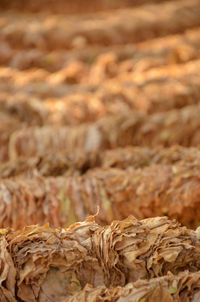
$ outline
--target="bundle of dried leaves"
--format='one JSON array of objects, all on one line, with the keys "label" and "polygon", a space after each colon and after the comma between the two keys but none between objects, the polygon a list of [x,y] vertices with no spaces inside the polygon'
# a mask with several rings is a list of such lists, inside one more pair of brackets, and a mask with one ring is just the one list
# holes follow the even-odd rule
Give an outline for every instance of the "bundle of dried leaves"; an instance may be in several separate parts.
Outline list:
[{"label": "bundle of dried leaves", "polygon": [[191,163],[200,159],[200,149],[192,147],[188,148],[179,145],[175,145],[169,148],[157,147],[152,148],[146,147],[132,147],[118,148],[111,150],[103,151],[100,162],[101,167],[106,168],[118,168],[122,169],[141,168],[155,164],[163,164],[167,165],[176,164],[184,161],[184,163]]},{"label": "bundle of dried leaves", "polygon": [[162,145],[167,147],[175,144],[179,144],[185,146],[198,146],[200,142],[200,135],[199,131],[200,123],[200,106],[189,106],[179,110],[173,110],[168,112],[152,114],[148,116],[141,113],[128,113],[104,118],[92,124],[84,124],[72,127],[54,127],[48,126],[39,128],[35,127],[20,131],[16,131],[11,138],[9,146],[9,159],[15,159],[21,156],[28,157],[38,155],[45,154],[47,149],[55,153],[58,151],[73,152],[78,148],[81,152],[86,151],[100,151],[120,146],[134,145],[135,146],[154,146]]},{"label": "bundle of dried leaves", "polygon": [[63,152],[59,152],[53,153],[49,152],[46,154],[39,156],[27,158],[17,158],[16,160],[5,162],[0,165],[0,178],[6,178],[20,176],[30,177],[37,176],[59,176],[66,175],[64,176],[80,175],[84,174],[90,169],[98,167],[107,168],[117,168],[124,169],[141,168],[155,164],[163,164],[168,165],[180,163],[182,160],[185,163],[191,163],[194,161],[200,160],[200,150],[194,147],[188,148],[176,145],[168,148],[158,147],[153,148],[145,147],[132,147],[118,148],[111,150],[104,151],[100,153],[96,152],[84,152],[74,151],[73,153]]},{"label": "bundle of dried leaves", "polygon": [[[0,238],[1,252],[0,256],[1,262],[1,272],[0,293],[2,302],[13,302],[21,300],[26,302],[63,301],[68,297],[83,289],[86,284],[90,284],[95,287],[100,286],[124,286],[130,282],[134,282],[140,279],[148,279],[166,275],[169,271],[175,274],[185,270],[196,272],[200,269],[200,251],[199,230],[193,231],[179,225],[174,221],[170,221],[163,217],[139,221],[130,217],[123,221],[114,221],[110,226],[101,227],[91,218],[84,222],[75,224],[68,229],[51,229],[47,226],[43,227],[36,226],[28,227],[21,231],[14,231],[7,229],[2,229]],[[159,280],[154,283],[165,290],[166,286],[170,284],[170,290],[175,294],[179,292],[181,282],[185,280],[186,286],[191,279],[191,294],[193,293],[192,286],[193,282],[198,285],[198,274],[187,278],[187,272],[184,279],[182,275],[175,278],[174,284],[169,276]],[[127,285],[130,295],[136,284],[130,287]],[[144,296],[149,292],[142,287]],[[150,283],[144,281],[143,285],[147,283],[147,289]]]},{"label": "bundle of dried leaves", "polygon": [[0,177],[3,178],[14,177],[19,176],[31,178],[35,176],[67,176],[84,174],[87,170],[101,165],[101,161],[99,153],[94,152],[80,152],[76,151],[72,153],[64,152],[50,153],[39,156],[27,158],[18,158],[17,160],[5,162],[0,165]]},{"label": "bundle of dried leaves", "polygon": [[21,178],[1,180],[0,185],[1,190],[0,227],[7,227],[20,228],[24,226],[37,223],[42,224],[49,222],[52,227],[65,226],[77,221],[82,221],[89,215],[95,214],[99,207],[99,213],[96,219],[101,224],[105,224],[109,223],[114,219],[122,219],[131,214],[140,219],[151,217],[166,215],[171,218],[175,218],[185,225],[193,228],[199,225],[200,217],[199,203],[200,189],[199,159],[191,163],[182,161],[178,163],[170,165],[151,165],[142,169],[131,169],[127,170],[113,169],[103,169],[89,170],[85,175],[80,176],[49,178],[40,178],[27,179]]},{"label": "bundle of dried leaves", "polygon": [[9,141],[12,134],[14,132],[18,129],[22,129],[24,125],[16,119],[14,118],[10,118],[5,114],[1,112],[0,113],[0,163],[8,160],[9,159],[8,155],[8,151]]},{"label": "bundle of dried leaves", "polygon": [[94,288],[90,285],[87,285],[82,291],[78,292],[71,297],[67,298],[65,302],[108,302],[162,302],[198,302],[200,298],[200,272],[194,273],[190,273],[187,271],[174,275],[169,272],[166,276],[149,280],[139,280],[134,283],[130,283],[123,287],[108,288],[104,286]]},{"label": "bundle of dried leaves", "polygon": [[[200,61],[196,60],[182,65],[170,65],[158,68],[148,68],[148,62],[146,67],[147,71],[145,69],[140,71],[134,70],[128,73],[121,72],[117,78],[103,83],[97,90],[96,94],[103,105],[112,108],[111,105],[115,108],[117,114],[117,108],[121,106],[121,110],[125,110],[125,108],[134,109],[151,114],[153,113],[166,111],[191,105],[199,104],[200,86],[198,81],[199,73]],[[145,64],[144,59],[141,63],[141,68]],[[116,105],[112,104],[112,100],[116,102]]]},{"label": "bundle of dried leaves", "polygon": [[[127,63],[128,68],[121,71],[113,54],[102,55],[102,56],[90,72],[78,70],[78,64],[80,69],[82,64],[76,62],[56,73],[45,75],[44,79],[40,80],[40,73],[37,82],[34,78],[34,71],[18,72],[13,73],[13,69],[7,69],[4,76],[4,68],[1,72],[0,78],[7,78],[6,84],[1,88],[7,92],[0,98],[0,109],[29,122],[29,125],[53,124],[66,125],[74,125],[84,122],[98,121],[101,117],[111,114],[117,114],[131,110],[138,110],[147,113],[151,113],[160,112],[191,105],[199,104],[200,90],[199,78],[200,74],[200,60],[193,61],[186,64],[166,66],[159,68],[153,68],[152,63],[145,62],[145,58],[141,59],[141,66],[135,67]],[[74,90],[68,89],[66,84],[71,81],[79,82],[76,78],[82,76],[84,84],[98,85],[97,86],[85,85],[75,85]],[[106,81],[110,77],[116,77],[114,80]],[[21,84],[23,78],[27,79],[25,84]],[[58,96],[53,96],[52,87],[55,92]],[[44,91],[47,85],[47,96]],[[46,100],[41,105],[40,100]],[[40,93],[40,86],[44,87]],[[106,82],[99,86],[100,82]],[[35,83],[35,89],[31,89]],[[27,115],[23,114],[27,111]],[[22,93],[26,95],[21,96]]]}]

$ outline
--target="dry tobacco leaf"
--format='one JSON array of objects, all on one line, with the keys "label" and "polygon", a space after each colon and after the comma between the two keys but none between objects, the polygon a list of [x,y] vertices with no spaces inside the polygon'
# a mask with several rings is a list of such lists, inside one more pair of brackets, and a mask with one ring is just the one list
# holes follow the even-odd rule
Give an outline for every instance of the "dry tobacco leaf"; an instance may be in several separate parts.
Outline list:
[{"label": "dry tobacco leaf", "polygon": [[[0,276],[1,283],[0,291],[3,302],[20,300],[27,302],[59,301],[63,301],[68,297],[72,296],[89,284],[95,287],[102,286],[111,287],[124,286],[130,282],[135,282],[139,279],[148,279],[165,276],[164,279],[137,282],[137,301],[152,294],[152,297],[167,297],[183,295],[184,293],[180,288],[183,278],[185,292],[193,291],[191,285],[186,291],[186,277],[165,277],[169,271],[175,274],[184,271],[198,272],[200,268],[200,252],[199,231],[193,231],[181,226],[174,221],[170,221],[165,217],[160,217],[139,221],[132,217],[126,219],[122,221],[114,221],[110,226],[102,227],[94,223],[94,217],[90,217],[84,222],[75,224],[66,229],[52,229],[47,225],[41,227],[37,225],[24,228],[23,230],[15,231],[8,229],[1,233],[0,242],[2,249],[0,260],[2,269]],[[128,294],[134,293],[135,284],[126,288]],[[189,281],[193,280],[193,274],[185,273]],[[199,278],[199,272],[195,276]]]},{"label": "dry tobacco leaf", "polygon": [[[141,280],[134,283],[130,283],[123,287],[107,288],[103,286],[95,288],[89,285],[88,285],[81,291],[68,298],[65,302],[109,301],[110,302],[157,302],[197,302],[200,294],[200,273],[190,273],[187,271],[174,275],[170,273],[163,277],[148,280]],[[173,285],[175,282],[177,286],[175,291]]]}]

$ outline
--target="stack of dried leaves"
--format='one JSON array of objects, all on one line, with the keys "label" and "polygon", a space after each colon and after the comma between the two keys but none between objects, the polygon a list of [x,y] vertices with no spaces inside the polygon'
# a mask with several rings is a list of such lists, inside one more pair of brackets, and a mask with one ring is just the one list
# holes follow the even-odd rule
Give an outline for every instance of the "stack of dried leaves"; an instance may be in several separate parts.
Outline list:
[{"label": "stack of dried leaves", "polygon": [[[110,226],[101,227],[91,218],[84,222],[75,224],[68,229],[51,229],[47,226],[43,227],[34,226],[28,227],[21,231],[15,231],[2,229],[0,238],[1,252],[1,280],[0,289],[2,302],[15,302],[21,300],[27,302],[62,301],[81,290],[88,284],[95,287],[101,286],[100,291],[98,287],[96,292],[102,291],[104,286],[124,286],[130,282],[134,282],[140,279],[149,279],[166,275],[169,271],[174,274],[187,270],[194,274],[185,273],[179,275],[172,281],[171,275],[155,280],[155,286],[151,286],[154,281],[141,281],[126,288],[130,295],[140,283],[142,291],[138,297],[144,297],[154,290],[160,294],[168,289],[171,295],[187,295],[180,291],[185,283],[188,295],[195,295],[194,285],[198,290],[198,271],[200,267],[200,249],[199,230],[193,231],[179,225],[175,222],[160,217],[139,221],[131,217],[123,221],[114,221]],[[110,288],[111,292],[115,290]]]},{"label": "stack of dried leaves", "polygon": [[0,227],[7,227],[20,228],[24,226],[37,223],[42,224],[49,222],[52,227],[65,226],[75,222],[84,220],[89,215],[95,214],[99,207],[99,212],[96,219],[99,223],[104,224],[110,223],[114,219],[122,219],[132,214],[139,219],[165,215],[177,219],[185,225],[193,228],[199,225],[200,217],[200,206],[199,202],[200,190],[200,173],[199,175],[200,162],[198,158],[193,161],[181,161],[177,163],[169,165],[160,164],[148,166],[142,169],[130,169],[126,170],[114,169],[103,169],[89,170],[85,175],[80,176],[49,178],[41,177],[30,179],[16,178],[15,180],[9,179],[1,180],[0,185],[1,190]]},{"label": "stack of dried leaves", "polygon": [[[19,158],[16,160],[5,162],[0,165],[0,177],[3,178],[13,177],[20,176],[24,176],[30,178],[37,176],[62,176],[81,175],[85,173],[89,169],[101,166],[101,154],[94,152],[81,152],[75,151],[74,153],[62,152],[52,153],[50,152],[41,156],[32,157],[28,158]],[[110,154],[108,154],[108,162]],[[105,165],[109,163],[106,161]]]},{"label": "stack of dried leaves", "polygon": [[[196,60],[183,65],[175,65],[159,68],[145,68],[149,71],[138,70],[132,65],[132,72],[120,71],[118,65],[116,64],[112,54],[102,56],[99,63],[89,75],[85,76],[86,83],[98,85],[103,82],[100,86],[94,87],[94,91],[89,92],[91,86],[85,86],[88,91],[85,93],[78,94],[61,99],[47,100],[45,103],[48,109],[53,105],[55,107],[54,111],[60,116],[60,122],[62,125],[73,124],[80,122],[97,120],[101,117],[110,114],[117,114],[131,110],[138,110],[147,113],[153,113],[171,110],[177,108],[181,108],[190,105],[199,104],[200,94],[200,86],[199,81],[200,71],[200,60]],[[53,73],[52,78],[54,79],[58,78],[60,82],[55,84],[63,84],[67,81],[65,73],[62,69],[57,76]],[[109,81],[105,80],[110,77],[115,77],[115,72],[121,76]],[[71,122],[68,115],[72,116]],[[143,66],[144,62],[142,59],[141,65]],[[59,112],[56,108],[61,108]]]},{"label": "stack of dried leaves", "polygon": [[14,132],[18,129],[22,129],[24,125],[23,123],[19,122],[19,120],[15,118],[10,118],[5,114],[1,112],[0,113],[0,163],[8,160],[9,159],[8,154],[8,147],[10,138],[13,132]]},{"label": "stack of dried leaves", "polygon": [[[179,143],[187,146],[199,144],[198,130],[196,131],[199,126],[199,108],[194,107],[186,108],[179,112],[174,112],[155,114],[149,117],[144,114],[133,111],[129,114],[129,109],[138,109],[145,112],[150,112],[163,111],[174,108],[182,107],[189,104],[194,104],[199,102],[200,89],[197,75],[189,77],[187,76],[186,83],[182,82],[174,86],[174,81],[167,79],[161,85],[157,85],[158,78],[153,82],[146,81],[143,89],[143,85],[136,87],[133,82],[134,89],[131,87],[121,89],[118,85],[111,85],[104,89],[98,91],[93,95],[90,93],[72,95],[62,99],[50,99],[42,103],[36,99],[25,96],[17,95],[14,98],[7,95],[1,95],[0,104],[0,110],[3,116],[0,131],[1,148],[0,161],[8,160],[8,145],[10,137],[14,130],[29,126],[44,126],[42,130],[38,131],[36,142],[32,141],[26,148],[28,149],[32,144],[36,149],[36,153],[32,152],[27,156],[39,154],[36,148],[41,148],[42,154],[47,149],[49,142],[54,145],[54,141],[58,140],[58,144],[51,148],[57,152],[57,148],[73,152],[74,148],[79,147],[84,150],[89,151],[131,144],[136,145],[163,145],[168,146],[175,143]],[[50,124],[58,126],[61,125],[65,128],[52,130],[46,126]],[[186,125],[187,123],[191,125],[184,133],[180,133],[180,129]],[[70,130],[66,129],[63,125],[75,125]],[[78,125],[85,122],[96,123],[93,125]],[[45,137],[38,147],[34,146],[40,141],[43,136]],[[127,131],[127,125],[131,125],[131,129]],[[26,155],[26,149],[20,155]],[[33,139],[36,134],[29,134]],[[159,128],[160,133],[153,132]],[[50,137],[53,136],[57,135],[57,139]],[[59,143],[59,137],[61,137],[61,143]],[[44,142],[48,144],[43,146]],[[194,62],[191,66],[195,66]],[[152,94],[152,98],[148,96]],[[123,141],[127,138],[127,142]]]},{"label": "stack of dried leaves", "polygon": [[169,273],[165,276],[148,280],[139,280],[133,283],[128,283],[125,287],[120,287],[108,288],[104,286],[94,287],[88,285],[82,290],[78,292],[71,297],[67,298],[65,302],[108,302],[177,302],[198,302],[200,299],[200,272],[192,273],[187,271],[174,275]]},{"label": "stack of dried leaves", "polygon": [[11,138],[9,148],[9,159],[15,159],[21,156],[27,157],[45,154],[47,149],[55,153],[58,151],[72,152],[76,149],[82,151],[101,151],[105,149],[110,149],[115,147],[131,145],[138,146],[154,146],[162,145],[166,147],[178,144],[188,147],[191,146],[198,146],[200,143],[200,135],[199,131],[200,123],[200,106],[189,106],[179,110],[173,110],[168,112],[152,114],[148,116],[141,113],[128,113],[104,118],[93,124],[83,124],[72,127],[57,127],[45,126],[40,128],[34,127],[21,131],[16,132]]},{"label": "stack of dried leaves", "polygon": [[[191,163],[200,160],[200,148],[190,147],[190,148],[177,145],[173,146],[168,148],[158,147],[151,148],[147,147],[130,147],[118,148],[111,150],[103,151],[101,157],[100,162],[100,166],[104,168],[118,168],[122,169],[141,168],[155,164],[163,164],[168,165],[180,163],[182,161],[185,163]],[[0,167],[0,176],[2,171]],[[2,169],[4,166],[2,164]],[[4,175],[9,175],[8,173]],[[4,171],[6,172],[6,168]]]},{"label": "stack of dried leaves", "polygon": [[[90,205],[95,203],[100,205],[100,210],[99,219],[104,223],[110,222],[113,219],[119,219],[127,217],[130,213],[141,219],[147,217],[151,217],[163,215],[167,215],[171,218],[176,218],[185,225],[192,227],[198,226],[200,221],[199,202],[200,191],[199,190],[200,181],[199,166],[199,160],[190,163],[182,162],[172,165],[152,165],[143,169],[131,169],[128,171],[124,171],[116,169],[89,171],[86,176],[76,178],[80,185],[72,187],[74,191],[71,199],[75,204],[75,200],[81,200],[82,203],[87,203],[86,197]],[[91,193],[85,196],[84,192],[90,191]]]},{"label": "stack of dried leaves", "polygon": [[[153,68],[151,61],[149,67],[144,65],[144,57],[141,61],[141,66],[130,66],[120,71],[114,55],[110,54],[102,56],[90,72],[79,70],[76,62],[56,73],[45,73],[41,81],[41,74],[33,71],[19,72],[7,68],[0,71],[0,78],[6,78],[6,84],[1,88],[6,94],[0,102],[0,108],[10,113],[17,114],[21,117],[26,118],[22,115],[23,109],[28,111],[28,117],[32,112],[32,117],[36,119],[36,114],[41,116],[40,118],[43,123],[47,115],[46,123],[58,123],[63,125],[76,124],[86,121],[96,121],[101,117],[110,114],[124,111],[137,109],[143,112],[152,113],[165,111],[190,105],[198,104],[200,95],[200,85],[198,80],[200,75],[200,60],[196,60],[185,64],[177,65],[165,66],[161,68]],[[79,77],[82,76],[84,85],[74,85],[73,89],[68,81],[81,82],[73,78]],[[36,98],[37,97],[40,101],[46,99],[42,105]],[[107,81],[105,80],[110,77],[114,77],[113,80]],[[24,102],[22,102],[22,92],[24,95]],[[98,86],[100,82],[104,82],[99,88]],[[116,77],[117,73],[121,76]],[[42,85],[43,90],[39,89]],[[73,74],[73,69],[76,74]]]},{"label": "stack of dried leaves", "polygon": [[117,168],[124,169],[141,168],[149,166],[153,164],[163,164],[168,165],[180,163],[182,161],[185,163],[189,163],[200,160],[200,149],[192,147],[188,148],[182,146],[176,145],[168,148],[158,147],[153,148],[143,147],[132,147],[118,148],[111,150],[104,151],[100,153],[96,152],[80,152],[77,150],[72,153],[64,152],[50,153],[39,156],[26,158],[17,158],[16,160],[5,162],[0,165],[0,178],[7,178],[19,176],[31,177],[38,176],[63,176],[82,175],[90,169],[98,167],[107,168]]},{"label": "stack of dried leaves", "polygon": [[134,70],[129,73],[119,73],[119,77],[102,84],[96,93],[97,97],[101,100],[101,103],[111,107],[112,101],[115,101],[118,106],[121,102],[121,107],[123,110],[127,107],[131,109],[136,109],[143,112],[152,113],[166,111],[190,105],[199,104],[200,86],[198,81],[199,73],[200,61],[198,60],[182,65],[175,65],[158,68],[146,68],[148,71],[142,71]]}]

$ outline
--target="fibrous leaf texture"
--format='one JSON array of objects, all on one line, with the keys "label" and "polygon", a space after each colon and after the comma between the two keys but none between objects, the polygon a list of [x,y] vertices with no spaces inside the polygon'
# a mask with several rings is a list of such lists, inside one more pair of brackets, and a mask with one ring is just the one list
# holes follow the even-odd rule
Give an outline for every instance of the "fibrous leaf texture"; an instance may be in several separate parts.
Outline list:
[{"label": "fibrous leaf texture", "polygon": [[[0,239],[1,249],[0,259],[1,263],[0,285],[1,301],[21,301],[30,302],[63,301],[81,290],[88,284],[94,287],[109,287],[126,286],[129,294],[135,286],[131,287],[126,284],[135,282],[139,279],[148,279],[165,276],[169,272],[176,274],[182,271],[198,272],[200,265],[200,247],[199,230],[193,231],[181,226],[175,221],[171,221],[164,217],[160,217],[139,221],[131,216],[124,221],[115,221],[110,225],[102,227],[94,222],[94,217],[89,217],[84,223],[77,223],[66,229],[51,229],[47,225],[43,227],[35,226],[27,227],[19,232],[7,229],[1,229],[1,235]],[[180,288],[179,283],[170,283],[171,277],[167,277],[154,281],[158,287],[157,291],[165,292],[166,284],[169,283],[169,294],[174,295]],[[144,295],[138,298],[148,297],[150,287],[153,282],[144,281],[139,283]],[[192,293],[192,281],[189,289]],[[186,274],[185,283],[189,282]],[[198,274],[193,277],[198,281]],[[185,279],[180,277],[180,284]]]}]

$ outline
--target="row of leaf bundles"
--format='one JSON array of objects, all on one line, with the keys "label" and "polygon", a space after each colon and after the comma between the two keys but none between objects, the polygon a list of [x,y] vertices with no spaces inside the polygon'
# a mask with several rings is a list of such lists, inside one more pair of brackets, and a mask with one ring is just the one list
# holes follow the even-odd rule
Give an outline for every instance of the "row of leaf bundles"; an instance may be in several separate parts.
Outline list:
[{"label": "row of leaf bundles", "polygon": [[123,147],[128,145],[137,146],[149,146],[153,147],[161,145],[167,147],[177,144],[185,146],[198,146],[200,142],[199,128],[200,126],[200,105],[188,106],[179,110],[172,110],[168,112],[157,113],[149,115],[139,112],[129,112],[105,117],[94,123],[86,123],[74,126],[64,126],[60,127],[56,126],[28,127],[22,122],[18,122],[16,118],[12,117],[8,118],[7,114],[0,114],[2,122],[0,126],[0,141],[1,145],[0,154],[0,163],[10,159],[12,160],[22,156],[27,157],[38,156],[46,154],[48,149],[55,153],[60,152],[69,152],[73,153],[75,149],[85,152],[101,151],[122,146]]},{"label": "row of leaf bundles", "polygon": [[[57,48],[67,49],[81,47],[85,47],[89,45],[108,45],[138,42],[170,34],[181,32],[189,28],[195,27],[200,25],[199,12],[200,12],[198,0],[184,0],[182,1],[172,1],[150,6],[148,5],[138,8],[116,11],[115,14],[103,13],[96,14],[92,17],[87,15],[83,18],[76,16],[69,17],[52,15],[49,21],[49,16],[38,16],[37,20],[31,15],[25,19],[23,25],[20,21],[18,16],[12,16],[12,26],[10,26],[10,18],[5,16],[4,22],[1,27],[0,38],[0,42],[7,42],[9,46],[16,48],[32,48],[50,50]],[[33,34],[33,25],[34,27],[34,36]]]},{"label": "row of leaf bundles", "polygon": [[[108,82],[97,68],[96,75],[91,75],[91,79],[98,81],[102,77],[103,84],[91,87],[89,76],[82,72],[85,77],[84,85],[69,86],[65,85],[72,69],[81,69],[78,63],[74,63],[69,70],[61,70],[58,74],[45,72],[41,70],[15,71],[11,68],[1,68],[0,73],[0,82],[5,81],[6,85],[3,85],[0,96],[0,110],[7,115],[25,123],[27,126],[38,125],[38,126],[51,124],[56,125],[76,125],[85,122],[94,122],[107,115],[116,114],[130,110],[137,110],[149,114],[166,111],[191,105],[199,104],[200,88],[199,80],[200,72],[200,59],[193,60],[185,64],[165,65],[159,68],[150,68],[146,67],[147,71],[137,71],[123,72]],[[114,60],[111,55],[105,61]],[[99,63],[99,65],[106,65],[106,63]],[[81,71],[77,71],[78,75],[80,76]],[[119,68],[116,66],[117,73]],[[144,64],[143,60],[140,65]]]},{"label": "row of leaf bundles", "polygon": [[171,165],[179,164],[182,162],[189,164],[200,162],[200,152],[199,148],[192,147],[188,148],[176,145],[168,148],[160,147],[148,148],[150,147],[128,147],[120,148],[99,152],[82,152],[78,150],[74,150],[74,152],[59,152],[53,153],[49,152],[40,156],[35,156],[27,158],[22,157],[0,164],[0,178],[7,178],[19,176],[29,178],[35,176],[54,176],[52,177],[62,176],[83,175],[90,169],[99,167],[104,168],[135,169],[147,167],[154,164]]},{"label": "row of leaf bundles", "polygon": [[[156,146],[160,145],[167,146],[178,144],[185,146],[198,146],[200,142],[199,128],[200,126],[200,105],[193,106],[188,106],[179,110],[173,110],[166,112],[161,112],[149,115],[139,112],[126,112],[119,114],[105,117],[93,123],[87,123],[71,126],[64,126],[60,127],[54,125],[50,126],[36,127],[28,127],[23,121],[19,122],[17,116],[8,117],[7,113],[0,114],[1,121],[0,130],[0,141],[1,145],[0,154],[0,162],[6,161],[10,159],[15,159],[22,156],[27,157],[47,154],[45,150],[50,150],[55,153],[59,152],[69,152],[73,153],[76,148],[82,152],[101,151],[107,149],[130,145],[137,146]],[[36,123],[42,122],[36,112],[31,109],[27,119],[32,121],[31,117],[34,112],[36,119]],[[25,106],[21,112],[22,120],[27,107]],[[17,105],[12,108],[17,110],[21,107]]]},{"label": "row of leaf bundles", "polygon": [[183,161],[172,165],[154,164],[141,169],[133,169],[125,170],[113,168],[105,169],[101,168],[90,170],[84,175],[80,176],[58,177],[34,177],[30,178],[18,177],[14,179],[2,179],[0,182],[1,193],[0,198],[1,205],[0,212],[0,227],[11,227],[18,229],[28,225],[49,223],[53,227],[67,226],[77,221],[83,221],[88,215],[92,215],[98,212],[96,219],[102,225],[109,223],[114,219],[122,219],[131,214],[140,219],[157,216],[166,215],[171,218],[175,218],[183,224],[192,228],[198,227],[200,220],[199,200],[200,190],[199,160],[192,162]]},{"label": "row of leaf bundles", "polygon": [[13,67],[19,70],[26,70],[32,68],[44,69],[50,72],[56,72],[56,82],[60,82],[72,84],[85,82],[85,76],[89,78],[89,82],[93,84],[98,84],[107,78],[111,78],[124,72],[144,71],[159,66],[178,63],[184,63],[199,58],[199,54],[200,42],[199,38],[200,34],[200,30],[198,27],[176,35],[171,35],[139,43],[133,45],[129,44],[112,46],[112,48],[101,47],[88,47],[80,50],[74,49],[70,51],[58,50],[50,52],[45,50],[21,49],[17,50],[13,48],[8,48],[6,52],[1,52],[0,64]]},{"label": "row of leaf bundles", "polygon": [[137,146],[157,146],[162,145],[166,147],[178,144],[185,146],[198,146],[200,142],[200,136],[199,132],[200,122],[200,106],[188,106],[182,109],[161,113],[153,114],[149,116],[141,113],[128,112],[114,116],[106,117],[92,124],[83,124],[75,126],[63,127],[48,126],[40,127],[33,127],[16,131],[10,138],[8,149],[8,154],[10,159],[15,159],[22,156],[27,157],[38,155],[45,154],[47,149],[52,151],[50,152],[67,151],[73,153],[75,149],[82,151],[100,151],[117,147],[130,145]]},{"label": "row of leaf bundles", "polygon": [[[84,301],[88,295],[80,292],[87,284],[96,288],[93,294],[90,293],[92,289],[89,287],[89,295],[96,297],[104,291],[107,296],[113,295],[117,298],[118,292],[123,295],[135,294],[133,301],[154,301],[152,300],[140,300],[163,295],[163,301],[199,301],[191,299],[199,296],[200,245],[199,230],[193,231],[181,226],[175,221],[171,221],[164,217],[158,217],[139,221],[131,216],[124,221],[115,221],[103,228],[94,222],[94,217],[90,217],[85,222],[73,224],[69,229],[51,229],[47,226],[42,227],[36,226],[27,227],[22,230],[15,231],[8,229],[1,229],[0,243],[1,249],[0,296],[2,302],[13,302],[21,300],[27,302],[62,301],[77,293],[71,301]],[[168,272],[177,275],[174,279]],[[163,277],[163,278],[152,280],[151,278]],[[126,288],[108,288],[121,286]],[[140,279],[146,279],[146,281],[137,281]],[[180,300],[183,296],[186,300]],[[126,285],[131,282],[137,283]],[[84,290],[88,292],[88,287]]]}]

